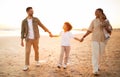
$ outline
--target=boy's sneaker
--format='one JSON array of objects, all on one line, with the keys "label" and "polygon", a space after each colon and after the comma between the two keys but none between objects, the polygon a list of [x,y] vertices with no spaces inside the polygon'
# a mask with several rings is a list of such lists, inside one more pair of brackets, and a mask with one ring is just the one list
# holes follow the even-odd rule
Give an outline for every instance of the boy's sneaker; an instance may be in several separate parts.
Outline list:
[{"label": "boy's sneaker", "polygon": [[66,69],[67,67],[66,63],[65,65],[64,63],[63,68]]},{"label": "boy's sneaker", "polygon": [[40,66],[40,62],[38,61],[36,61],[36,66],[39,67]]},{"label": "boy's sneaker", "polygon": [[29,68],[28,64],[27,66],[26,64],[23,68],[23,71],[27,71]]},{"label": "boy's sneaker", "polygon": [[62,65],[60,64],[59,64],[56,66],[60,69]]}]

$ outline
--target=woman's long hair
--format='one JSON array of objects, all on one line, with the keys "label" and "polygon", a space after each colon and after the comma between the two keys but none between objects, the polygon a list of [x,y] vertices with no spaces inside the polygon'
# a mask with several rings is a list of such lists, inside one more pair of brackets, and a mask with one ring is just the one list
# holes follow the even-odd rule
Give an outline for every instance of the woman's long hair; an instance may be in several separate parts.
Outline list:
[{"label": "woman's long hair", "polygon": [[104,9],[99,8],[97,9],[95,9],[101,12],[103,16],[103,19],[106,20],[107,18],[103,10]]}]

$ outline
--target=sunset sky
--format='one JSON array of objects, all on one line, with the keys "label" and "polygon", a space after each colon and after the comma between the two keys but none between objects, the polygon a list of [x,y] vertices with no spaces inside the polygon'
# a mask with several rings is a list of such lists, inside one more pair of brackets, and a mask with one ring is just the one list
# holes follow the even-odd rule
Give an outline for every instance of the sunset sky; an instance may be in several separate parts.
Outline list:
[{"label": "sunset sky", "polygon": [[63,24],[65,21],[69,21],[73,26],[75,28],[86,28],[90,25],[91,21],[96,17],[94,15],[95,9],[100,8],[104,9],[104,11],[107,16],[107,17],[111,23],[114,28],[120,28],[120,0],[0,0],[0,28],[16,28],[20,29],[21,23],[21,22],[26,16],[26,10],[25,12],[26,7],[31,6],[33,7],[34,11],[34,16],[39,18],[43,24],[47,27],[49,28],[47,29],[52,29],[54,31],[60,30],[61,29]]}]

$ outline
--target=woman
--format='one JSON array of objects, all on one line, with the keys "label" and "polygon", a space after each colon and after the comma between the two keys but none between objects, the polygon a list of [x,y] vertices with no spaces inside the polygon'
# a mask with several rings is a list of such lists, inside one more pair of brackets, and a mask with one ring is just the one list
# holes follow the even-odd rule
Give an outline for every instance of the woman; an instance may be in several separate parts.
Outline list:
[{"label": "woman", "polygon": [[89,35],[91,32],[92,34],[92,60],[93,70],[93,74],[96,75],[94,76],[99,75],[98,72],[99,68],[100,60],[101,59],[103,54],[105,50],[105,44],[106,46],[105,41],[105,35],[103,30],[104,28],[103,23],[100,18],[101,18],[102,13],[103,15],[103,10],[101,8],[97,8],[99,9],[96,9],[95,14],[96,18],[92,21],[88,30],[85,35],[81,38],[81,43],[83,41],[85,37]]}]

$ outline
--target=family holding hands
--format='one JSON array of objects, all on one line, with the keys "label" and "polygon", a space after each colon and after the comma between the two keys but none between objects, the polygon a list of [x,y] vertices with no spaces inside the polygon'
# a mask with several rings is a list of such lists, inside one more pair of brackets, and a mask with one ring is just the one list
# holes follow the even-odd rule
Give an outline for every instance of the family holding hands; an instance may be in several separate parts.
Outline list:
[{"label": "family holding hands", "polygon": [[35,59],[37,67],[38,66],[40,65],[39,58],[39,45],[38,47],[39,41],[39,31],[38,26],[39,26],[46,32],[48,32],[50,37],[57,37],[61,36],[61,51],[59,61],[57,67],[60,68],[63,66],[64,69],[68,68],[67,67],[70,51],[70,39],[72,39],[72,38],[78,41],[83,42],[85,37],[92,33],[92,57],[93,73],[94,75],[98,75],[99,74],[100,64],[103,57],[105,51],[105,47],[109,38],[110,38],[111,33],[112,29],[112,27],[109,22],[106,16],[101,8],[96,9],[95,14],[96,18],[92,21],[87,31],[84,36],[80,39],[76,37],[74,37],[72,33],[70,31],[72,30],[72,26],[69,22],[65,22],[63,26],[63,31],[59,34],[61,35],[52,35],[52,34],[41,22],[38,18],[34,17],[33,16],[33,11],[32,7],[28,7],[27,6],[26,11],[28,15],[22,22],[21,31],[21,46],[24,46],[24,38],[26,43],[25,48],[25,65],[23,69],[25,71],[27,71],[29,68],[29,61],[31,49],[31,46],[33,46],[35,54]]}]

